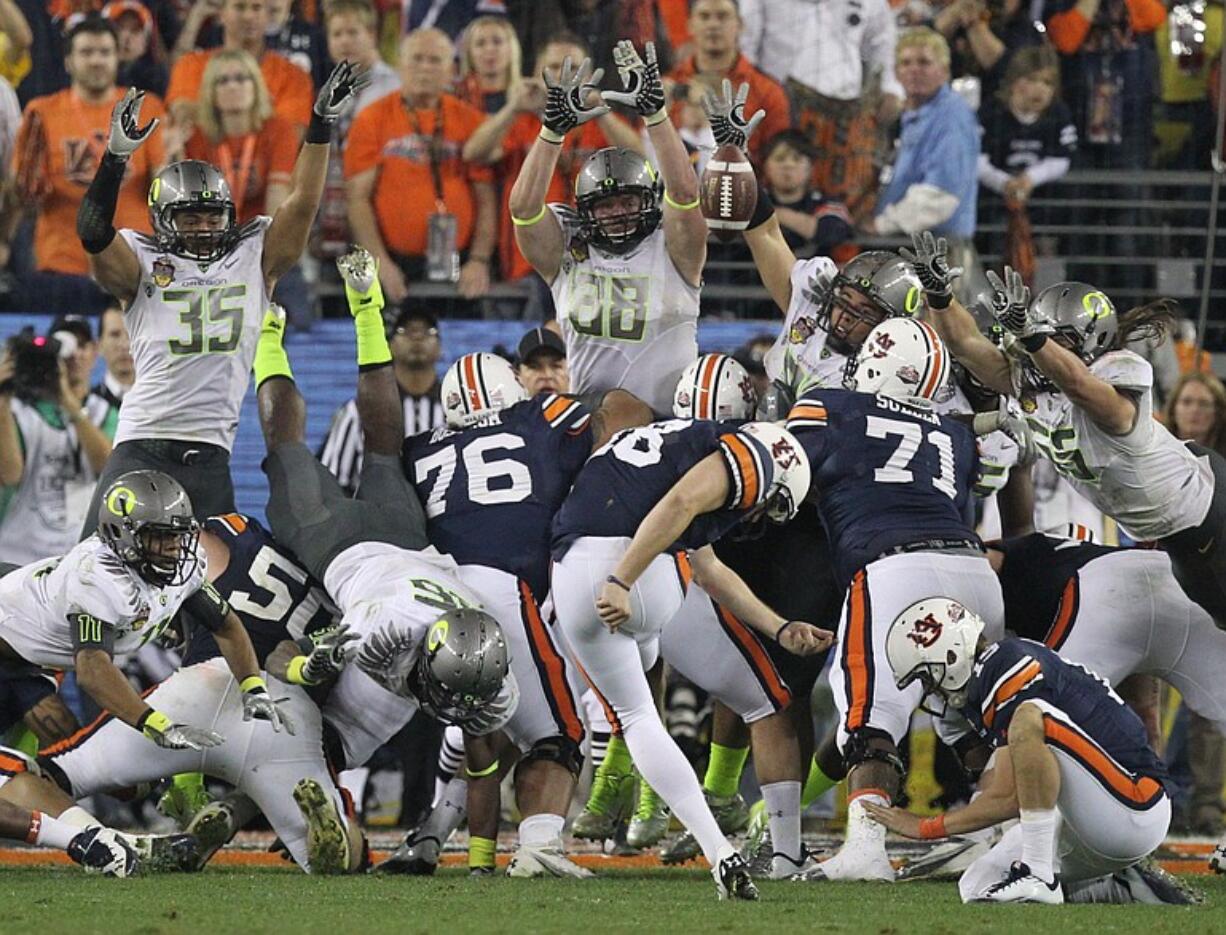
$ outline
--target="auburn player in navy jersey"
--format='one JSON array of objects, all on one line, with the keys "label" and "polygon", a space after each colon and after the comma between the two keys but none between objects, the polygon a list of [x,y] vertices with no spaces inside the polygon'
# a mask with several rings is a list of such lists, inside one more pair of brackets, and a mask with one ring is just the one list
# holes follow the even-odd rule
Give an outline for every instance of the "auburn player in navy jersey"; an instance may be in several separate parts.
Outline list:
[{"label": "auburn player in navy jersey", "polygon": [[[1040,644],[1013,637],[993,643],[985,634],[985,622],[957,601],[931,596],[905,609],[891,626],[887,640],[888,663],[897,685],[935,699],[944,715],[942,734],[972,731],[996,752],[975,799],[967,806],[926,820],[902,810],[871,804],[869,813],[892,830],[913,838],[935,839],[985,828],[1013,818],[1021,818],[990,851],[970,866],[958,882],[963,901],[1063,903],[1062,883],[1092,880],[1131,867],[1164,841],[1172,809],[1164,788],[1165,766],[1148,745],[1144,725],[1102,679]],[[960,715],[959,728],[949,722],[953,711]]]},{"label": "auburn player in navy jersey", "polygon": [[885,849],[883,828],[865,815],[866,803],[888,804],[897,793],[903,767],[896,748],[920,699],[917,687],[900,691],[890,677],[884,656],[886,629],[901,610],[935,588],[964,602],[982,614],[993,638],[1003,634],[1003,608],[999,586],[970,520],[972,490],[978,470],[974,434],[965,423],[937,414],[928,403],[948,378],[949,356],[931,326],[913,319],[892,319],[875,326],[857,353],[852,378],[856,391],[814,389],[802,395],[790,412],[787,424],[809,457],[818,509],[832,546],[837,580],[847,591],[839,626],[838,657],[831,670],[831,685],[839,717],[834,746],[824,744],[817,763],[830,785],[846,770],[850,800],[846,843],[834,857],[805,874],[814,879],[894,879]]},{"label": "auburn player in navy jersey", "polygon": [[[403,467],[425,509],[429,542],[456,560],[459,578],[501,624],[510,648],[511,666],[520,690],[519,704],[503,730],[516,750],[503,752],[498,761],[523,754],[516,772],[516,796],[521,816],[519,845],[508,869],[509,876],[591,876],[562,853],[562,829],[582,762],[583,729],[572,687],[574,676],[538,606],[549,589],[550,525],[584,462],[616,430],[650,421],[651,409],[623,390],[607,393],[596,412],[568,397],[545,393],[528,400],[510,365],[493,354],[465,354],[450,367],[441,384],[447,426],[406,439],[402,451]],[[467,780],[471,869],[492,869],[499,811],[499,770],[483,762]],[[432,816],[382,868],[391,872],[433,869],[441,846],[454,827],[439,823],[447,815],[454,825],[462,815],[455,807],[463,779],[454,781],[444,798],[453,805]],[[469,770],[495,752],[476,749],[468,742]]]},{"label": "auburn player in navy jersey", "polygon": [[698,840],[713,870],[719,897],[758,898],[744,862],[722,835],[689,765],[662,725],[644,673],[658,657],[660,632],[680,609],[691,574],[714,599],[745,623],[801,654],[822,651],[832,634],[798,621],[785,621],[758,600],[741,580],[716,558],[709,545],[744,520],[764,514],[778,523],[792,518],[809,487],[808,461],[786,430],[764,423],[733,424],[673,420],[621,432],[595,453],[581,472],[553,524],[553,595],[555,611],[576,661],[604,704],[611,723],[620,730],[642,775]]}]

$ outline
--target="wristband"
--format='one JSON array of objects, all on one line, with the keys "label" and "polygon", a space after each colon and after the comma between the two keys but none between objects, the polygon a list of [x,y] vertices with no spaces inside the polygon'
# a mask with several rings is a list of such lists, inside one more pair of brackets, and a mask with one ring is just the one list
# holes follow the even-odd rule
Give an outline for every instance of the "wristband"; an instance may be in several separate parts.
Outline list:
[{"label": "wristband", "polygon": [[493,774],[499,769],[499,760],[495,759],[490,766],[482,770],[474,771],[465,766],[465,771],[466,775],[471,778],[479,778],[488,776]]},{"label": "wristband", "polygon": [[1019,342],[1028,354],[1034,354],[1048,341],[1048,334],[1034,334],[1036,335],[1023,336]]},{"label": "wristband", "polygon": [[947,837],[948,836],[945,828],[945,813],[938,816],[922,819],[919,824],[919,833],[921,838],[925,840],[930,840]]},{"label": "wristband", "polygon": [[752,230],[768,221],[775,213],[772,199],[764,187],[759,184],[757,200],[753,214],[745,230]]},{"label": "wristband", "polygon": [[547,126],[542,126],[537,137],[547,143],[554,145],[561,145],[564,136],[551,130]]},{"label": "wristband", "polygon": [[776,643],[782,645],[781,638],[782,634],[788,627],[797,622],[794,620],[788,620],[777,630],[774,636]]},{"label": "wristband", "polygon": [[243,679],[240,683],[240,691],[245,694],[252,693],[267,693],[267,687],[262,677],[258,675],[253,675]]},{"label": "wristband", "polygon": [[304,669],[308,661],[308,657],[304,655],[299,655],[292,658],[287,665],[286,672],[286,680],[292,684],[307,686],[312,686],[317,684],[305,676]]},{"label": "wristband", "polygon": [[650,128],[655,126],[663,122],[668,119],[668,112],[666,106],[650,116],[644,118],[645,125]]},{"label": "wristband", "polygon": [[153,739],[152,731],[157,735],[165,734],[173,725],[171,719],[165,715],[148,707],[135,725],[136,729],[149,738]]},{"label": "wristband", "polygon": [[696,197],[691,203],[680,203],[674,200],[666,189],[664,195],[664,200],[666,204],[676,209],[686,211],[691,210],[699,206],[701,202],[701,197]]},{"label": "wristband", "polygon": [[951,293],[940,293],[926,292],[926,298],[928,306],[935,310],[945,310],[950,306],[953,297]]},{"label": "wristband", "polygon": [[627,592],[631,592],[631,586],[626,583],[616,576],[611,574],[606,577],[606,582],[618,586]]},{"label": "wristband", "polygon": [[312,144],[330,144],[332,136],[333,125],[312,111],[312,116],[305,135],[304,142]]},{"label": "wristband", "polygon": [[546,204],[542,204],[540,211],[531,218],[527,219],[518,218],[513,214],[511,214],[511,219],[514,226],[521,227],[534,225],[543,219],[548,209]]}]

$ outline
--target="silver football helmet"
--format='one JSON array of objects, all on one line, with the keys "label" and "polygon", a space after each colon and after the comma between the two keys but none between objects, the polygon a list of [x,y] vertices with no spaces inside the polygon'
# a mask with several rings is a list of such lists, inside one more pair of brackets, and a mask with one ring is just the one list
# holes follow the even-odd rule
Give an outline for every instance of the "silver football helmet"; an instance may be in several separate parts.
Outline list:
[{"label": "silver football helmet", "polygon": [[478,718],[498,697],[509,674],[509,654],[505,636],[494,617],[478,608],[463,608],[449,611],[434,622],[428,630],[411,679],[412,690],[425,709],[441,720],[462,724]]},{"label": "silver football helmet", "polygon": [[863,339],[854,340],[855,325],[863,323],[870,329],[886,319],[912,317],[922,308],[923,287],[910,265],[895,253],[887,251],[867,251],[850,259],[835,277],[818,315],[818,325],[829,334],[828,343],[834,351],[852,356]]},{"label": "silver football helmet", "polygon": [[147,582],[160,586],[171,586],[185,583],[195,570],[198,559],[196,548],[199,532],[188,494],[175,479],[159,471],[137,470],[120,475],[107,489],[102,498],[98,516],[98,535],[123,562]]},{"label": "silver football helmet", "polygon": [[[221,258],[233,247],[237,232],[237,211],[229,185],[221,171],[210,163],[198,160],[184,160],[167,165],[153,178],[148,197],[150,222],[161,247],[168,252],[188,259],[210,262]],[[215,230],[186,232],[179,230],[177,216],[181,211],[217,211],[223,215],[222,227]]]},{"label": "silver football helmet", "polygon": [[[662,219],[663,184],[658,175],[646,159],[633,151],[617,147],[606,147],[592,154],[583,165],[575,181],[576,206],[582,236],[588,243],[615,255],[627,253],[657,229]],[[602,200],[628,194],[638,195],[638,204],[634,211],[596,218],[594,209]]]}]

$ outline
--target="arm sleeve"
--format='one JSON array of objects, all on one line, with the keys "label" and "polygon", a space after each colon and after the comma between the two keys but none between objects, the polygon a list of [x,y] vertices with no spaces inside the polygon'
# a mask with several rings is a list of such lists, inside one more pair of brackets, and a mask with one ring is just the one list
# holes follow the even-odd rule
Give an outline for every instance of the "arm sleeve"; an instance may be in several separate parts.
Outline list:
[{"label": "arm sleeve", "polygon": [[1011,179],[1010,174],[992,164],[987,153],[980,153],[977,165],[978,179],[981,184],[998,194],[1003,192],[1005,184]]},{"label": "arm sleeve", "polygon": [[114,656],[115,631],[113,625],[84,611],[73,611],[68,614],[68,624],[71,630],[73,650],[74,655],[84,649],[94,649],[101,650],[109,656]]},{"label": "arm sleeve", "polygon": [[719,436],[719,449],[729,474],[730,492],[725,508],[741,512],[748,511],[763,501],[772,482],[773,472],[773,462],[768,451],[757,440],[739,432],[730,432]]},{"label": "arm sleeve", "polygon": [[211,632],[215,632],[222,627],[231,610],[230,606],[226,600],[209,581],[204,581],[201,586],[183,601],[182,608],[192,614],[193,620],[198,621]]},{"label": "arm sleeve", "polygon": [[1026,169],[1025,173],[1036,187],[1059,178],[1066,174],[1069,170],[1071,165],[1070,159],[1066,157],[1047,157]]},{"label": "arm sleeve", "polygon": [[981,703],[980,714],[984,724],[998,740],[1005,737],[1012,717],[1022,702],[1039,696],[1047,687],[1046,676],[1041,662],[1026,652],[1010,653],[996,665],[985,669],[982,678],[991,681],[992,687]]},{"label": "arm sleeve", "polygon": [[944,222],[953,216],[959,204],[957,196],[935,185],[917,182],[908,187],[902,199],[895,203],[884,207],[877,217],[877,228],[879,233],[909,233],[927,230]]}]

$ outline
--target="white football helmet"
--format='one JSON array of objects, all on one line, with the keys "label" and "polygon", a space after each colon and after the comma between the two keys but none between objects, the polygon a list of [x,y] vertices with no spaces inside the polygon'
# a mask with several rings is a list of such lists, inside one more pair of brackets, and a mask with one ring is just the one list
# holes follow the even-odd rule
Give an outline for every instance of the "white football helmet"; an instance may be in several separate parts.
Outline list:
[{"label": "white football helmet", "polygon": [[752,381],[744,367],[728,354],[710,353],[701,356],[687,367],[680,377],[674,395],[673,410],[675,418],[703,420],[751,419],[756,409],[757,399]]},{"label": "white football helmet", "polygon": [[441,393],[448,427],[459,429],[473,425],[490,412],[497,412],[527,398],[524,388],[518,381],[510,363],[495,354],[481,352],[463,355],[448,369],[442,381]]},{"label": "white football helmet", "polygon": [[950,376],[951,354],[930,324],[913,318],[897,318],[883,321],[872,329],[850,363],[844,382],[846,388],[901,399],[912,398],[935,399],[947,385]]},{"label": "white football helmet", "polygon": [[919,680],[926,696],[936,694],[951,707],[960,708],[965,705],[979,640],[985,626],[982,619],[955,600],[933,597],[916,602],[904,610],[891,625],[886,638],[886,656],[900,690]]},{"label": "white football helmet", "polygon": [[793,435],[781,426],[767,422],[751,422],[741,426],[740,431],[751,436],[763,446],[773,462],[773,481],[763,497],[765,517],[772,522],[781,524],[789,521],[797,515],[801,504],[808,495],[811,484],[811,468],[806,452]]}]

